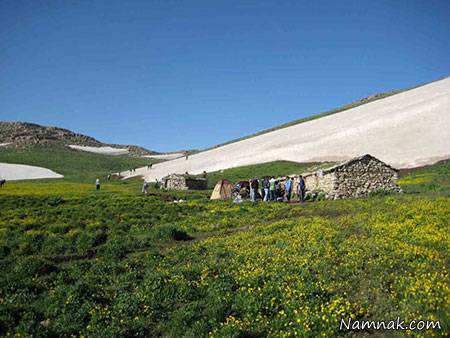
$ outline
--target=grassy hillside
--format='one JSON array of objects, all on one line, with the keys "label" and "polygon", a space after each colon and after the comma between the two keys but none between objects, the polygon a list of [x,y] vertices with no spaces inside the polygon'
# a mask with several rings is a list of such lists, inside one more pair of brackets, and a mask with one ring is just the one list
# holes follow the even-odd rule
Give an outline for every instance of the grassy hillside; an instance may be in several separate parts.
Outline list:
[{"label": "grassy hillside", "polygon": [[399,183],[406,192],[409,193],[436,194],[449,196],[450,190],[450,160],[446,160],[432,165],[420,168],[404,170],[400,171],[400,178]]},{"label": "grassy hillside", "polygon": [[146,165],[150,163],[156,163],[157,160],[145,159],[129,156],[112,156],[72,150],[63,146],[54,146],[50,147],[40,146],[29,147],[17,149],[13,148],[0,148],[0,162],[23,164],[41,166],[52,170],[65,176],[64,180],[79,182],[92,182],[97,176],[103,177],[109,173],[125,170]]},{"label": "grassy hillside", "polygon": [[[154,336],[189,337],[224,336],[242,337],[299,335],[304,336],[324,336],[351,335],[339,330],[339,318],[369,319],[440,320],[441,330],[414,331],[415,334],[445,336],[450,323],[448,254],[450,247],[448,239],[450,204],[447,184],[440,190],[426,188],[445,180],[450,166],[447,162],[404,175],[402,188],[413,193],[352,200],[325,201],[296,205],[282,203],[234,204],[222,201],[208,201],[205,196],[180,193],[187,203],[165,202],[161,195],[144,196],[126,188],[129,183],[107,185],[98,193],[88,184],[67,181],[29,182],[10,182],[0,192],[0,335],[65,336]],[[428,173],[427,181],[417,182]],[[364,335],[377,332],[365,330]]]},{"label": "grassy hillside", "polygon": [[213,188],[216,183],[221,179],[227,179],[233,183],[242,180],[248,180],[251,178],[256,177],[260,178],[264,176],[281,176],[285,175],[298,174],[325,166],[332,165],[332,163],[302,163],[286,161],[275,161],[266,163],[244,166],[208,173],[208,187]]}]

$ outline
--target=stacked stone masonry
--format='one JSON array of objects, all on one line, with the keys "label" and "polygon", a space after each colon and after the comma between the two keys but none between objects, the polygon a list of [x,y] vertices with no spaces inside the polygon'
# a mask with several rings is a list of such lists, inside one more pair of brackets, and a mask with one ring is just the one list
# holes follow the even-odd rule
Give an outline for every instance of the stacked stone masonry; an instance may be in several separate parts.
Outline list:
[{"label": "stacked stone masonry", "polygon": [[304,174],[307,191],[321,191],[325,192],[328,198],[333,199],[359,197],[366,196],[372,192],[381,191],[386,191],[399,192],[400,189],[396,183],[398,176],[398,171],[385,163],[377,159],[370,155],[364,155],[364,156],[353,159],[330,168],[312,173]]},{"label": "stacked stone masonry", "polygon": [[171,174],[163,178],[161,188],[168,190],[202,190],[207,188],[207,180],[203,178],[192,177],[188,175]]}]

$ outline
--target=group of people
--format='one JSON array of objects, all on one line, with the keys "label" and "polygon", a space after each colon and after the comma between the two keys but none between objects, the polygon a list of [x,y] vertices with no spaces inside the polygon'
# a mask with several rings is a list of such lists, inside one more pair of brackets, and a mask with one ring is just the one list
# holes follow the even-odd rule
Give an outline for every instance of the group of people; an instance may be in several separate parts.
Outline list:
[{"label": "group of people", "polygon": [[296,189],[297,196],[300,202],[304,202],[306,185],[305,186],[305,181],[302,175],[300,175],[296,187],[294,185],[294,179],[288,176],[284,182],[278,180],[273,176],[265,176],[259,180],[256,177],[250,180],[250,198],[254,203],[258,200],[267,201],[282,201],[286,200],[290,202],[292,197],[294,188]]},{"label": "group of people", "polygon": [[[306,187],[305,180],[301,174],[295,188],[294,185],[294,179],[291,177],[287,177],[284,181],[275,179],[275,176],[266,176],[260,179],[256,177],[248,181],[241,181],[242,185],[244,186],[248,185],[250,193],[250,198],[252,202],[256,202],[257,200],[268,201],[286,201],[290,202],[293,195],[294,188],[296,189],[296,193],[300,202],[304,202],[305,198],[305,191]],[[149,195],[149,183],[144,180],[141,191],[144,195]],[[97,176],[95,183],[96,190],[100,190],[101,185],[100,180]],[[238,193],[242,187],[240,183],[234,188]],[[207,173],[205,170],[202,174],[203,178],[207,178]],[[0,180],[0,186],[4,184],[5,180]],[[108,182],[111,178],[110,174],[107,177]],[[130,173],[136,170],[134,169],[130,169]],[[153,166],[150,165],[146,167],[149,169]]]}]

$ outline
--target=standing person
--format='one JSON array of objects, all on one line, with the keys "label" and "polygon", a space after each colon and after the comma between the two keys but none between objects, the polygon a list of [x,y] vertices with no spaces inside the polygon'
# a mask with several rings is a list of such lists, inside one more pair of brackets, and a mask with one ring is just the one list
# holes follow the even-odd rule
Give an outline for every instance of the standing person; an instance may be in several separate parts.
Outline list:
[{"label": "standing person", "polygon": [[258,179],[255,176],[250,182],[250,197],[252,201],[252,202],[256,202],[256,195],[258,191],[259,185]]},{"label": "standing person", "polygon": [[272,176],[269,181],[269,199],[270,201],[274,201],[276,198],[275,191],[276,181],[274,177],[275,176]]},{"label": "standing person", "polygon": [[264,201],[269,201],[269,184],[270,186],[269,179],[270,179],[267,175],[264,179],[264,186],[263,184],[264,192]]},{"label": "standing person", "polygon": [[286,196],[288,202],[290,202],[291,198],[292,189],[292,185],[293,183],[290,177],[288,176],[285,184]]},{"label": "standing person", "polygon": [[260,186],[261,196],[262,201],[265,201],[265,177],[261,178],[260,182]]},{"label": "standing person", "polygon": [[207,172],[205,171],[203,171],[202,176],[203,178],[207,178]]},{"label": "standing person", "polygon": [[100,190],[100,180],[97,176],[96,182],[95,180],[96,190]]},{"label": "standing person", "polygon": [[188,152],[185,152],[185,159],[188,160]]},{"label": "standing person", "polygon": [[283,201],[284,199],[284,191],[283,191],[281,182],[277,180],[275,184],[275,194],[276,198],[274,199],[278,202],[279,201]]},{"label": "standing person", "polygon": [[299,199],[300,202],[304,202],[305,193],[305,189],[306,187],[304,179],[302,175],[300,175],[299,178],[298,186],[297,187],[297,191]]},{"label": "standing person", "polygon": [[142,188],[142,193],[145,193],[143,194],[148,195],[148,189],[149,185],[147,181],[144,181]]}]

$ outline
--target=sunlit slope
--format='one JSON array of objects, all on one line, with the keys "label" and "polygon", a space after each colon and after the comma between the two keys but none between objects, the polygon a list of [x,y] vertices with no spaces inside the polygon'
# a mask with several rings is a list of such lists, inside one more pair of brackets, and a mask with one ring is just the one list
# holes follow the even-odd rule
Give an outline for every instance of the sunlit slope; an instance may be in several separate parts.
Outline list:
[{"label": "sunlit slope", "polygon": [[186,159],[182,158],[154,165],[152,169],[143,168],[135,171],[132,176],[143,175],[148,180],[162,177],[170,173],[184,173],[197,174],[205,171],[209,172],[234,167],[280,160],[303,162],[338,161],[368,153],[398,168],[408,168],[432,163],[450,157],[450,77],[435,82],[354,108],[335,114],[288,127],[196,154]]}]

